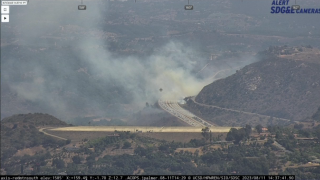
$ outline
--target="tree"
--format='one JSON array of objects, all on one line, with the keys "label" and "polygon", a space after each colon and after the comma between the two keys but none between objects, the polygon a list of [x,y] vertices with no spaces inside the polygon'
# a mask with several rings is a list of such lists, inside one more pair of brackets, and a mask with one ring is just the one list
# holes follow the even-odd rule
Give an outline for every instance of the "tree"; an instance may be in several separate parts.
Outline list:
[{"label": "tree", "polygon": [[249,137],[252,132],[252,127],[250,125],[246,125],[245,128],[246,137]]},{"label": "tree", "polygon": [[82,160],[80,156],[77,155],[77,156],[72,157],[73,162],[76,164],[81,164],[81,160]]},{"label": "tree", "polygon": [[23,169],[23,165],[22,163],[20,168],[21,174],[23,174],[24,170]]},{"label": "tree", "polygon": [[258,124],[255,128],[256,130],[259,134],[262,133],[262,127],[263,129],[262,125]]},{"label": "tree", "polygon": [[56,168],[60,169],[65,167],[65,164],[63,160],[59,159],[54,159],[52,163],[52,166],[56,166]]},{"label": "tree", "polygon": [[318,143],[320,140],[320,127],[318,127],[315,132],[318,139]]},{"label": "tree", "polygon": [[264,146],[270,146],[275,142],[270,138],[268,138],[267,142],[264,143]]},{"label": "tree", "polygon": [[237,129],[233,128],[231,128],[229,132],[227,134],[226,140],[228,141],[232,141],[236,138],[234,136],[236,133]]},{"label": "tree", "polygon": [[85,163],[89,166],[87,167],[92,167],[92,166],[95,162],[95,156],[93,155],[91,155],[86,158],[87,163]]},{"label": "tree", "polygon": [[124,144],[122,148],[123,149],[127,149],[131,147],[131,143],[126,141],[125,143],[124,141]]},{"label": "tree", "polygon": [[207,140],[209,139],[209,129],[210,128],[206,127],[202,129],[202,133],[201,133],[203,137]]},{"label": "tree", "polygon": [[169,151],[169,145],[165,144],[161,144],[158,148],[160,151],[167,152]]},{"label": "tree", "polygon": [[142,156],[146,156],[147,152],[147,150],[140,146],[138,146],[134,151],[134,153],[139,155]]},{"label": "tree", "polygon": [[197,149],[194,153],[194,154],[197,158],[199,155],[199,150]]},{"label": "tree", "polygon": [[69,138],[67,141],[66,139],[66,144],[70,144],[71,142],[71,140]]},{"label": "tree", "polygon": [[[249,136],[246,134],[249,134],[251,129],[251,125],[250,127],[238,129],[232,128],[230,130],[227,135],[226,140],[229,141],[234,141],[235,144],[237,144],[244,138]],[[250,128],[250,131],[249,129]]]},{"label": "tree", "polygon": [[246,137],[248,137],[247,133],[249,133],[247,131],[249,130],[242,128],[236,131],[235,142],[237,144]]}]

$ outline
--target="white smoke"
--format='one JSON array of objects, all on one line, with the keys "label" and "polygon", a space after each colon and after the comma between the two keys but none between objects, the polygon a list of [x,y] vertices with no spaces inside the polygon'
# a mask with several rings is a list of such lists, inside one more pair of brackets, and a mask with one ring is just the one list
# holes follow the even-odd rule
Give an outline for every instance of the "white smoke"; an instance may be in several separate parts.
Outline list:
[{"label": "white smoke", "polygon": [[[160,99],[178,100],[183,97],[195,95],[206,85],[213,81],[212,77],[198,78],[193,72],[195,65],[204,61],[204,57],[197,57],[196,62],[193,55],[197,54],[195,47],[186,46],[180,42],[172,41],[168,42],[157,51],[148,57],[140,59],[138,56],[119,57],[108,50],[105,45],[107,41],[96,37],[94,32],[101,32],[103,22],[108,21],[104,15],[109,3],[93,2],[87,3],[88,7],[86,11],[77,11],[77,2],[65,2],[62,6],[61,2],[32,1],[25,10],[18,11],[29,21],[20,20],[13,17],[10,19],[12,27],[17,26],[13,39],[18,39],[20,44],[35,49],[34,57],[24,57],[20,58],[8,57],[2,59],[2,82],[8,85],[11,92],[16,93],[20,102],[30,101],[34,103],[46,104],[45,106],[34,109],[26,107],[19,108],[8,98],[2,99],[1,104],[4,111],[8,114],[35,112],[49,112],[56,116],[65,117],[69,114],[76,115],[80,110],[67,103],[65,97],[59,95],[60,90],[68,86],[68,91],[63,93],[72,99],[81,99],[81,107],[86,108],[88,112],[82,112],[86,114],[102,114],[106,111],[105,107],[90,97],[82,96],[79,87],[80,82],[65,78],[74,74],[92,78],[106,86],[120,86],[130,93],[133,98],[130,103],[135,110],[139,109],[147,102],[153,103]],[[71,46],[74,52],[68,52],[80,59],[82,66],[78,67],[68,61],[68,55],[54,51],[49,51],[56,46],[66,47]],[[62,36],[66,38],[80,38],[77,44],[69,43],[65,40],[54,40],[59,43],[49,41],[45,44],[39,44],[37,40],[47,36]],[[39,62],[33,61],[43,46],[48,48],[47,55]],[[16,81],[15,77],[23,75],[23,80]],[[224,68],[220,67],[212,72],[213,74]],[[5,35],[9,32],[1,34],[6,38],[11,39]],[[61,73],[52,75],[52,71]],[[44,12],[43,7],[49,8]],[[85,34],[81,37],[78,33]],[[115,82],[115,85],[109,82]]]}]

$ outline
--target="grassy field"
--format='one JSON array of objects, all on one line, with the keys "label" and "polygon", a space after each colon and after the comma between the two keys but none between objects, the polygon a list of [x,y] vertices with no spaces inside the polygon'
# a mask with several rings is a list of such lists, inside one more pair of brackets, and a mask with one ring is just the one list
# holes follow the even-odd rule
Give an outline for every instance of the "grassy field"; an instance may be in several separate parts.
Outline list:
[{"label": "grassy field", "polygon": [[[191,133],[202,132],[202,128],[200,127],[161,127],[141,126],[75,126],[71,127],[62,127],[50,129],[48,129],[49,133],[51,131],[77,131],[82,132],[80,131],[86,132],[84,131],[97,132],[108,132],[121,131],[140,132],[144,133],[145,132],[187,132]],[[211,127],[210,130],[212,132],[221,132],[219,133],[229,132],[229,131],[231,127]]]},{"label": "grassy field", "polygon": [[204,137],[200,134],[202,133],[198,133],[180,132],[179,133],[173,132],[169,132],[161,133],[158,132],[154,133],[140,133],[139,135],[141,136],[148,137],[161,140],[165,140],[171,142],[171,141],[180,142],[184,142],[182,143],[188,142],[192,139],[201,139]]},{"label": "grassy field", "polygon": [[95,139],[102,137],[104,137],[108,135],[112,135],[114,133],[110,132],[105,132],[97,131],[93,132],[87,131],[56,131],[44,130],[49,134],[50,134],[61,137],[66,139],[70,139],[71,141],[75,143],[76,142],[80,142],[86,139],[90,140]]},{"label": "grassy field", "polygon": [[[161,140],[180,142],[188,142],[192,139],[200,139],[204,137],[201,134],[203,128],[197,127],[153,127],[147,126],[149,127],[143,126],[75,126],[71,127],[64,127],[54,128],[43,130],[49,134],[63,138],[72,140],[73,143],[79,142],[85,139],[95,139],[100,137],[104,137],[107,135],[111,135],[115,130],[120,131],[127,131],[134,132],[142,136],[148,137]],[[224,137],[231,127],[213,127],[210,128],[213,137],[218,137],[216,136],[221,135]]]}]

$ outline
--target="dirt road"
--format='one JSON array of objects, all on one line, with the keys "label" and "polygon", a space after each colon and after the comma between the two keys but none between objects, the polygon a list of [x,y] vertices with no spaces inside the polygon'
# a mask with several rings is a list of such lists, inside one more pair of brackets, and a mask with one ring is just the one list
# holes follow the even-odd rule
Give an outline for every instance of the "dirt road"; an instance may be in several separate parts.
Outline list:
[{"label": "dirt road", "polygon": [[282,118],[272,117],[267,115],[257,114],[259,113],[254,113],[243,111],[233,109],[218,107],[220,106],[209,105],[196,102],[195,97],[191,98],[190,98],[195,104],[206,107],[211,107],[224,110],[229,111],[241,113],[246,114],[252,115],[256,115],[262,117],[274,118],[278,120],[287,121],[291,121],[290,119],[286,119]]},{"label": "dirt road", "polygon": [[44,133],[46,135],[57,138],[64,140],[68,140],[65,138],[54,135],[48,133],[43,130],[46,130],[46,128],[40,128],[39,131],[40,132]]}]

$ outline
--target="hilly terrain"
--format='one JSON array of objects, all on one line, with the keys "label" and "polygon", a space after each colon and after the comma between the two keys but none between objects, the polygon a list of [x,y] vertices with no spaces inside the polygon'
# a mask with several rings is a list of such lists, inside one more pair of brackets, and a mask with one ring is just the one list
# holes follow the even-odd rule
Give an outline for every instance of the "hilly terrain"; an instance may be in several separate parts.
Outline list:
[{"label": "hilly terrain", "polygon": [[10,166],[11,161],[10,160],[17,152],[26,148],[30,148],[37,147],[40,149],[65,145],[67,142],[63,140],[59,140],[55,138],[46,135],[39,131],[38,127],[41,126],[53,127],[62,126],[67,126],[68,124],[52,116],[47,114],[37,113],[33,114],[29,113],[30,114],[21,114],[15,115],[5,118],[1,122],[1,167]]},{"label": "hilly terrain", "polygon": [[[164,140],[156,137],[163,133],[139,133],[115,131],[100,137],[92,138],[82,136],[82,131],[77,134],[83,138],[80,142],[73,141],[68,144],[64,141],[58,140],[45,135],[38,131],[40,127],[61,126],[66,126],[67,124],[50,115],[37,113],[38,114],[21,114],[12,116],[3,120],[1,132],[1,175],[110,175],[126,175],[130,174],[137,175],[168,175],[172,174],[195,175],[213,174],[232,175],[244,175],[253,174],[257,175],[278,174],[296,175],[297,179],[320,179],[320,144],[316,142],[320,137],[320,127],[318,122],[311,128],[296,123],[294,127],[286,126],[268,126],[268,130],[263,132],[252,130],[250,125],[239,129],[232,128],[227,134],[203,132],[195,133],[188,135],[189,141],[173,141],[168,139]],[[177,133],[164,135],[173,137],[182,135]],[[144,109],[143,114],[150,111],[150,107]],[[309,118],[315,118],[320,110]],[[35,140],[38,143],[29,144]]]},{"label": "hilly terrain", "polygon": [[[279,47],[271,47],[258,55],[263,59],[261,61],[251,64],[239,70],[234,74],[226,78],[218,80],[204,87],[195,99],[196,104],[189,101],[187,109],[191,110],[199,115],[210,119],[214,121],[224,118],[231,118],[236,120],[244,121],[253,116],[244,115],[242,112],[254,113],[256,117],[257,121],[264,119],[269,121],[275,118],[283,118],[289,120],[299,121],[307,117],[311,117],[317,110],[320,104],[320,55],[319,50],[311,47],[292,47],[283,46]],[[217,108],[224,108],[224,110],[219,109]]]}]

